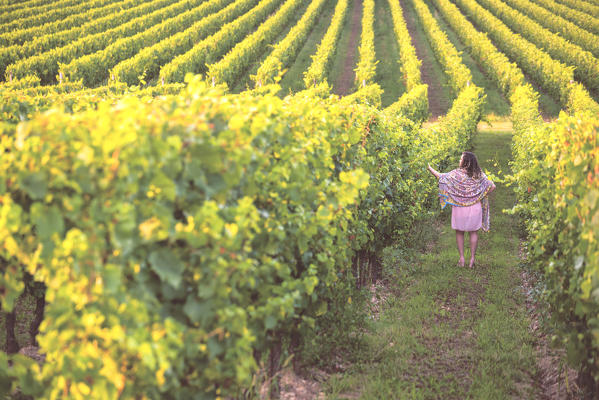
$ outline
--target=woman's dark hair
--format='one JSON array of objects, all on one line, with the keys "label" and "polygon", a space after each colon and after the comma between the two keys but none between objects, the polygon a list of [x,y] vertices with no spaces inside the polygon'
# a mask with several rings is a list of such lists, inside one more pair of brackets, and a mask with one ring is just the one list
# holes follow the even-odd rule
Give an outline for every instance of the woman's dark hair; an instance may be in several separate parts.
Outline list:
[{"label": "woman's dark hair", "polygon": [[482,172],[480,168],[475,154],[471,152],[465,151],[463,154],[463,158],[460,167],[466,170],[468,176],[474,179],[480,179]]}]

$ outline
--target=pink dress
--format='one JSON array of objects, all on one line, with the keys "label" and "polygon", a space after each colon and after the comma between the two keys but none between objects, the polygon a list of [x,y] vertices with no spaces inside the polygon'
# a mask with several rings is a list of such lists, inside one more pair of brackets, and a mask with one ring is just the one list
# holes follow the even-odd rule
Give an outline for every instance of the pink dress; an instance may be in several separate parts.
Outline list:
[{"label": "pink dress", "polygon": [[467,232],[478,231],[482,226],[482,209],[481,202],[478,202],[472,205],[464,207],[452,206],[452,229],[462,231],[469,231]]}]

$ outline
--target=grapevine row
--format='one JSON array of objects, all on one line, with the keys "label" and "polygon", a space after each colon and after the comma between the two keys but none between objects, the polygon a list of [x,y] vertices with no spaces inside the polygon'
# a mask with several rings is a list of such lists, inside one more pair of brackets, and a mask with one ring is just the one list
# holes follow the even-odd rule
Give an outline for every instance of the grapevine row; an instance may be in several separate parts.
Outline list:
[{"label": "grapevine row", "polygon": [[[293,353],[294,348],[281,348],[292,336],[302,342],[302,333],[346,308],[354,285],[350,267],[359,250],[380,248],[409,230],[416,219],[426,215],[425,199],[435,193],[435,183],[420,177],[428,161],[441,164],[464,150],[481,112],[480,90],[470,86],[460,93],[446,120],[459,126],[442,136],[428,130],[422,138],[407,124],[367,105],[342,105],[333,97],[318,100],[304,93],[282,99],[270,94],[257,97],[250,93],[231,96],[200,82],[182,96],[149,102],[130,98],[114,110],[105,104],[74,116],[58,111],[40,115],[20,129],[18,146],[10,136],[0,144],[12,149],[0,161],[0,181],[9,183],[1,189],[0,216],[12,216],[0,220],[1,256],[7,262],[1,280],[3,307],[10,310],[22,287],[20,271],[28,267],[47,285],[44,324],[48,326],[37,338],[49,361],[43,369],[31,368],[24,357],[16,357],[10,369],[5,354],[0,352],[0,374],[34,398],[83,397],[91,392],[101,398],[134,397],[142,393],[152,398],[235,397],[251,384],[261,357],[275,347]],[[41,177],[48,177],[47,184],[37,185]]]},{"label": "grapevine row", "polygon": [[0,74],[4,75],[7,66],[22,59],[50,51],[56,48],[63,47],[81,38],[106,31],[124,24],[134,18],[143,16],[170,4],[177,0],[159,0],[147,3],[142,0],[128,0],[127,4],[137,5],[129,9],[118,10],[103,17],[80,26],[74,26],[70,29],[64,31],[33,38],[33,40],[22,45],[14,45],[0,49]]},{"label": "grapevine row", "polygon": [[486,34],[478,31],[467,19],[453,3],[448,0],[431,0],[436,7],[440,12],[443,18],[457,35],[462,43],[469,48],[469,52],[476,60],[486,73],[497,85],[508,98],[518,86],[525,84],[525,76],[516,64],[510,62],[506,55],[499,51],[488,38]]},{"label": "grapevine row", "polygon": [[405,21],[403,17],[401,6],[398,0],[389,0],[388,2],[392,16],[393,26],[399,50],[399,58],[398,62],[402,75],[402,79],[405,85],[407,92],[421,84],[421,73],[420,71],[421,61],[417,58],[415,49],[412,44],[410,35]]},{"label": "grapevine row", "polygon": [[102,50],[76,59],[61,68],[60,71],[71,80],[77,80],[82,79],[85,86],[94,86],[109,78],[109,70],[121,61],[128,59],[136,54],[141,50],[175,34],[190,26],[195,22],[223,8],[233,0],[209,0],[201,3],[194,8],[165,20],[144,31],[118,40]]},{"label": "grapevine row", "polygon": [[[595,103],[585,90],[572,90],[580,84],[572,84],[574,79],[573,68],[553,59],[546,53],[522,37],[513,33],[504,23],[482,7],[474,0],[455,0],[456,4],[462,9],[479,28],[484,27],[486,32],[497,46],[555,98],[559,99],[564,108],[574,104],[574,98],[577,105]],[[579,96],[570,96],[574,92]]]},{"label": "grapevine row", "polygon": [[311,87],[327,80],[328,72],[334,51],[344,23],[349,3],[349,0],[338,0],[337,4],[335,8],[331,23],[319,45],[316,52],[312,57],[312,62],[308,68],[304,73],[304,83],[307,88]]},{"label": "grapevine row", "polygon": [[403,14],[401,6],[398,0],[389,0],[388,3],[390,8],[396,40],[397,40],[399,51],[399,58],[398,63],[401,73],[401,78],[406,88],[406,92],[400,96],[398,100],[387,107],[385,111],[393,115],[401,115],[413,121],[420,123],[428,118],[429,114],[428,101],[428,86],[421,83],[420,61],[417,57]]},{"label": "grapevine row", "polygon": [[555,59],[575,67],[574,75],[590,87],[599,90],[599,60],[587,51],[544,28],[538,23],[509,6],[511,4],[528,10],[533,14],[535,19],[544,21],[543,24],[547,24],[552,18],[561,20],[555,22],[554,29],[560,29],[557,27],[569,23],[560,17],[556,17],[551,13],[538,6],[532,4],[527,0],[485,0],[480,0],[480,4],[497,16],[511,29],[522,34],[524,38],[537,45]]},{"label": "grapevine row", "polygon": [[376,62],[377,64],[374,42],[374,14],[375,4],[374,0],[363,0],[362,29],[360,46],[359,47],[359,59],[355,73],[355,78],[357,85],[363,87],[374,82],[372,81],[376,75]]},{"label": "grapevine row", "polygon": [[595,278],[599,272],[599,245],[596,239],[597,225],[597,193],[599,189],[599,125],[596,118],[597,110],[587,110],[572,116],[562,115],[554,124],[544,125],[534,110],[538,100],[524,89],[513,97],[512,113],[514,120],[513,153],[514,161],[512,166],[517,184],[515,188],[518,199],[517,209],[526,225],[528,236],[528,258],[534,267],[543,274],[544,293],[543,297],[549,304],[551,316],[557,328],[555,337],[568,352],[568,356],[579,370],[579,381],[593,387],[599,378],[599,343],[597,339],[599,302],[594,294],[599,290],[599,284]]},{"label": "grapevine row", "polygon": [[[81,27],[82,25],[95,20],[138,5],[142,3],[142,0],[123,0],[108,4],[102,7],[89,10],[60,19],[54,22],[32,27],[26,27],[0,34],[0,45],[5,47],[15,45],[21,45],[43,36],[60,32],[76,27]],[[61,43],[54,42],[53,47]],[[87,29],[85,32],[90,33]]]},{"label": "grapevine row", "polygon": [[575,27],[574,33],[578,31],[582,28],[599,36],[599,19],[561,4],[553,0],[535,0],[535,2],[550,11],[570,21],[572,24],[563,25],[561,32],[565,37],[593,52],[595,56],[599,56],[599,54],[593,51],[590,47],[586,47],[583,43],[577,41],[577,36],[580,36],[582,41],[583,32],[573,35],[570,34],[570,30]]},{"label": "grapevine row", "polygon": [[67,63],[86,54],[102,50],[119,38],[133,35],[142,30],[153,26],[167,18],[174,16],[201,3],[203,0],[157,0],[151,3],[155,7],[163,6],[150,14],[141,16],[107,31],[84,37],[69,44],[19,61],[7,67],[7,74],[17,77],[36,74],[40,77],[43,83],[51,83],[56,81],[60,63]]},{"label": "grapevine row", "polygon": [[303,16],[282,41],[276,45],[271,53],[262,63],[253,79],[258,85],[274,83],[276,78],[282,69],[287,67],[297,55],[317,20],[324,6],[330,0],[313,0]]},{"label": "grapevine row", "polygon": [[169,63],[163,66],[160,71],[160,75],[161,79],[167,82],[182,82],[186,74],[190,72],[196,73],[205,72],[206,65],[213,62],[219,57],[234,46],[248,34],[254,27],[265,19],[272,12],[279,6],[281,0],[262,0],[259,4],[250,11],[233,21],[226,24],[217,32],[197,43],[188,51],[176,57]]},{"label": "grapevine row", "polygon": [[196,22],[189,28],[159,42],[154,45],[144,48],[132,57],[120,62],[112,69],[112,73],[117,80],[125,82],[131,85],[139,83],[139,76],[144,75],[146,80],[156,78],[160,71],[160,67],[166,64],[175,57],[188,51],[198,42],[217,31],[225,24],[247,12],[256,5],[257,0],[237,0],[220,11]]},{"label": "grapevine row", "polygon": [[580,0],[557,0],[561,3],[567,6],[593,16],[599,19],[599,5],[589,4],[584,1]]},{"label": "grapevine row", "polygon": [[[9,32],[26,27],[27,28],[44,24],[49,22],[53,22],[77,13],[86,12],[91,8],[101,7],[116,1],[114,0],[94,0],[90,3],[81,3],[68,7],[62,8],[55,4],[52,9],[23,19],[11,20],[11,22],[0,24],[0,33]],[[73,0],[62,0],[70,3]]]},{"label": "grapevine row", "polygon": [[[5,13],[6,17],[11,13],[20,9],[27,8],[36,8],[40,9],[42,6],[46,6],[50,3],[52,3],[52,0],[37,0],[15,1],[11,3],[7,0],[4,0],[0,6],[0,12]],[[2,23],[7,21],[5,20],[11,20],[5,18]]]},{"label": "grapevine row", "polygon": [[401,95],[398,100],[387,107],[385,111],[391,115],[401,115],[419,124],[423,122],[429,118],[428,87],[426,84],[420,84],[415,86],[410,90]]},{"label": "grapevine row", "polygon": [[259,26],[257,30],[242,40],[219,61],[208,66],[208,77],[217,83],[226,83],[231,87],[240,76],[260,55],[264,54],[270,44],[282,31],[285,27],[292,19],[298,10],[307,0],[287,0],[276,13]]},{"label": "grapevine row", "polygon": [[50,109],[61,109],[67,112],[79,112],[89,109],[95,109],[98,105],[109,100],[115,102],[127,94],[139,97],[149,96],[151,97],[177,94],[183,89],[184,84],[171,84],[160,86],[151,86],[140,90],[132,91],[124,84],[115,83],[92,89],[86,88],[80,84],[68,82],[60,85],[33,87],[21,89],[14,88],[8,89],[0,88],[0,121],[13,123],[28,120],[41,112]]},{"label": "grapevine row", "polygon": [[55,1],[46,0],[35,3],[31,2],[25,2],[13,5],[12,9],[2,8],[0,16],[0,24],[4,24],[13,22],[24,19],[33,15],[38,15],[49,12],[58,7],[59,8],[70,7],[74,5],[80,4],[80,0],[65,0]]},{"label": "grapevine row", "polygon": [[457,50],[449,40],[447,36],[440,28],[436,20],[431,13],[426,3],[422,0],[410,0],[422,24],[425,33],[434,52],[436,57],[447,75],[454,93],[456,95],[468,85],[472,80],[471,72],[463,63],[460,55]]}]

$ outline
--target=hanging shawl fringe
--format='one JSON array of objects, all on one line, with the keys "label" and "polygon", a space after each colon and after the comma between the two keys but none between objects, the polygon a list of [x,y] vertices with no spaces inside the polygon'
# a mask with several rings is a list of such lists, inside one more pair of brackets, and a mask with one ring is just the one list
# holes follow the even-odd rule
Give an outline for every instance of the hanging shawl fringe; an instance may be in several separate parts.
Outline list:
[{"label": "hanging shawl fringe", "polygon": [[444,208],[448,204],[459,207],[464,207],[473,205],[481,201],[483,218],[482,219],[482,229],[489,232],[490,222],[490,212],[487,194],[491,191],[492,183],[483,172],[479,179],[474,179],[468,176],[464,170],[460,169],[456,169],[446,173],[441,174],[439,178],[439,196],[441,207]]}]

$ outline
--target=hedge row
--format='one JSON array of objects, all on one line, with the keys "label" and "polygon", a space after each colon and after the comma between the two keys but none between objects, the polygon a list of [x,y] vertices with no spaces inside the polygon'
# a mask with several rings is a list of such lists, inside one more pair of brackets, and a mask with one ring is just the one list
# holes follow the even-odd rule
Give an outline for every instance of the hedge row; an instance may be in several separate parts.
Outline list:
[{"label": "hedge row", "polygon": [[143,0],[123,0],[116,2],[110,3],[102,7],[84,11],[58,20],[51,23],[47,23],[40,26],[26,27],[0,34],[0,45],[4,47],[15,45],[22,45],[27,42],[31,42],[34,38],[70,29],[74,27],[78,27],[86,23],[116,12],[133,7],[140,4]]},{"label": "hedge row", "polygon": [[228,5],[218,12],[196,22],[190,27],[149,47],[144,48],[134,56],[119,63],[112,69],[111,73],[116,79],[131,85],[137,84],[141,75],[147,80],[158,78],[161,67],[177,56],[191,50],[196,43],[216,32],[225,24],[230,22],[244,14],[257,4],[257,0],[238,0]]},{"label": "hedge row", "polygon": [[441,132],[413,130],[413,124],[365,105],[342,105],[335,96],[316,99],[307,92],[281,99],[273,93],[229,95],[197,79],[183,95],[153,102],[129,97],[115,105],[99,104],[96,109],[73,115],[54,110],[18,127],[18,135],[4,138],[0,144],[8,155],[0,160],[0,235],[6,274],[1,276],[3,310],[10,310],[21,288],[21,277],[24,269],[46,284],[47,305],[38,340],[47,362],[41,367],[24,356],[0,354],[0,374],[33,397],[71,397],[128,398],[139,397],[207,398],[243,396],[266,353],[276,361],[276,349],[291,338],[302,338],[339,298],[344,305],[354,283],[349,266],[357,251],[375,249],[409,230],[414,221],[427,214],[425,201],[436,192],[435,181],[420,178],[426,173],[426,163],[455,162],[473,134],[482,110],[481,90],[472,86],[462,91],[440,126]]},{"label": "hedge row", "polygon": [[483,27],[496,46],[518,64],[518,66],[551,94],[554,98],[559,100],[563,107],[581,104],[596,104],[585,89],[574,81],[573,68],[553,59],[545,52],[519,35],[515,34],[500,20],[473,0],[455,0],[458,7],[467,14],[477,27]]},{"label": "hedge row", "polygon": [[115,1],[116,0],[94,0],[89,3],[84,3],[74,0],[61,0],[41,10],[33,10],[23,9],[10,14],[9,19],[0,24],[0,33],[10,32],[18,29],[27,28],[53,22],[67,17],[74,14],[85,12],[91,8],[102,7]]},{"label": "hedge row", "polygon": [[523,73],[515,63],[511,63],[506,55],[498,50],[489,39],[486,34],[479,31],[468,20],[453,3],[448,0],[431,0],[440,12],[443,18],[448,24],[460,39],[469,49],[469,53],[475,58],[477,62],[508,98],[517,87],[525,84],[525,78]]}]

